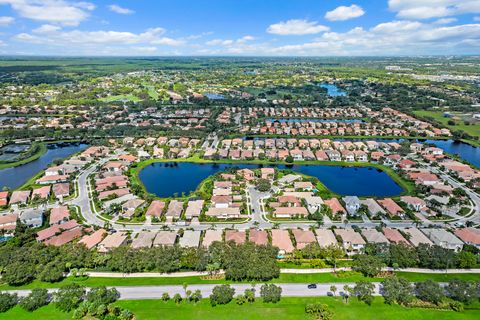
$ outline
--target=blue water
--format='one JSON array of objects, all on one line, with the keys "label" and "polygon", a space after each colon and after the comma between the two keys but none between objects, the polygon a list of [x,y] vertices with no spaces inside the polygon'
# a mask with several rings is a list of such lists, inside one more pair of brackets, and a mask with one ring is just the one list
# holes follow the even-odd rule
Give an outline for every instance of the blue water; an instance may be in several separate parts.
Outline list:
[{"label": "blue water", "polygon": [[319,85],[321,87],[327,89],[327,94],[332,97],[342,96],[346,96],[346,92],[345,92],[337,87],[337,86],[333,84],[324,83]]},{"label": "blue water", "polygon": [[[350,167],[315,165],[293,165],[289,166],[285,165],[270,165],[267,167],[275,167],[279,169],[289,169],[297,172],[316,177],[331,190],[336,193],[343,195],[372,196],[395,196],[400,194],[403,190],[385,172],[369,167]],[[178,162],[170,163],[154,163],[146,167],[140,172],[139,176],[148,191],[162,198],[182,195],[182,193],[188,194],[196,189],[202,180],[216,173],[225,171],[229,167],[233,167],[254,169],[262,167],[262,165],[250,164],[205,164]]]},{"label": "blue water", "polygon": [[69,143],[67,144],[48,144],[46,153],[36,160],[20,166],[6,169],[0,170],[0,189],[7,187],[11,189],[15,189],[25,183],[30,178],[42,170],[46,169],[51,164],[53,160],[66,158],[73,154],[78,152],[86,148],[88,144],[78,143]]},{"label": "blue water", "polygon": [[213,100],[222,100],[226,98],[222,95],[214,93],[205,93],[204,96],[206,96],[208,99]]},{"label": "blue water", "polygon": [[270,118],[265,120],[273,122],[275,121],[282,122],[289,122],[287,123],[294,122],[301,122],[299,123],[305,122],[309,122],[330,123],[363,123],[364,121],[360,119],[328,119],[308,118]]},{"label": "blue water", "polygon": [[468,144],[462,142],[458,142],[451,140],[427,140],[424,142],[428,143],[433,144],[439,148],[443,149],[446,152],[450,154],[459,156],[462,159],[470,163],[475,166],[480,168],[480,148],[472,146]]}]

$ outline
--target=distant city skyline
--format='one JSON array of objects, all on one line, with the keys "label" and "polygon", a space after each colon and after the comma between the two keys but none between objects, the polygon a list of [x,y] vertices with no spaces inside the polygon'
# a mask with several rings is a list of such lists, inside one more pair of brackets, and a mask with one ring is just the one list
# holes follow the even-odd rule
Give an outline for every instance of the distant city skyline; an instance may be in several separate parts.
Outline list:
[{"label": "distant city skyline", "polygon": [[307,0],[253,0],[97,1],[41,0],[0,0],[0,55],[131,56],[328,56],[388,56],[417,55],[480,55],[480,0],[363,0],[343,1]]}]

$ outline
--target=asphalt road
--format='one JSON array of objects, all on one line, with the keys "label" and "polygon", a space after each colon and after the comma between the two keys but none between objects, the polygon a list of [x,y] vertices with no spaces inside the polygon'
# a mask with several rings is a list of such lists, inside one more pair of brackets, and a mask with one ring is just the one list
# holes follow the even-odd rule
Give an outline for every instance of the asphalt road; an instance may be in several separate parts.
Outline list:
[{"label": "asphalt road", "polygon": [[[182,285],[166,285],[162,286],[126,286],[116,287],[120,294],[120,300],[150,299],[160,299],[163,293],[168,293],[171,297],[178,293],[185,297],[185,291]],[[327,283],[317,284],[317,289],[307,289],[308,283],[301,284],[297,283],[293,284],[287,283],[275,284],[282,288],[282,296],[295,297],[307,297],[326,296],[331,292],[330,288],[333,284],[337,288],[336,295],[342,295],[344,285],[348,285],[352,288],[356,283]],[[203,297],[208,297],[211,293],[216,284],[203,284],[201,285],[189,285],[186,289],[191,291],[200,290]],[[251,289],[253,285],[247,284],[234,284],[230,285],[235,289],[235,295],[242,294],[247,289]],[[26,296],[31,290],[12,290],[11,292],[15,292],[20,296]],[[255,295],[259,297],[261,284],[257,284],[252,288],[255,288]],[[379,295],[379,283],[375,283],[375,291],[374,295]],[[49,289],[50,292],[55,292],[57,289]]]}]

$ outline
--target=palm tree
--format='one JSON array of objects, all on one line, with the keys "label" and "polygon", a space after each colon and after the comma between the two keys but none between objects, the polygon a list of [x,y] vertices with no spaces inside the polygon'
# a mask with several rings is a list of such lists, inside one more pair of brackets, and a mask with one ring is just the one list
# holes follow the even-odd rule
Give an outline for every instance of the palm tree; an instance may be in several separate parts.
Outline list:
[{"label": "palm tree", "polygon": [[333,286],[330,286],[330,292],[331,290],[334,295],[335,297],[336,295],[337,287],[335,285],[331,285]]}]

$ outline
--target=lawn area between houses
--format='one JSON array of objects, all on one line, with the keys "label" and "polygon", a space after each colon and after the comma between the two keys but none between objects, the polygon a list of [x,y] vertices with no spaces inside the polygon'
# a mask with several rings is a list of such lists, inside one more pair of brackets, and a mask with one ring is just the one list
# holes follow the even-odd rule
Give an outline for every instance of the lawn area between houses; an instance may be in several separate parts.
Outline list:
[{"label": "lawn area between houses", "polygon": [[[26,285],[17,287],[1,284],[0,290],[31,289],[34,288],[57,288],[73,282],[87,287],[106,286],[143,286],[166,285],[199,284],[241,283],[223,279],[207,280],[200,276],[188,276],[186,277],[133,277],[129,278],[93,277],[84,278],[84,279],[69,277],[57,283],[49,283],[36,280]],[[367,278],[356,272],[350,271],[345,272],[331,273],[315,273],[303,274],[281,273],[279,278],[274,279],[268,282],[277,283],[328,283],[357,282],[363,280],[373,282],[381,282],[384,278]],[[430,279],[435,281],[444,282],[454,279],[458,279],[472,281],[480,281],[480,275],[471,273],[451,274],[435,274],[400,272],[395,272],[400,277],[405,278],[412,282]],[[245,281],[244,283],[251,283],[256,281]],[[257,283],[264,283],[260,281]]]},{"label": "lawn area between houses", "polygon": [[[282,298],[278,304],[265,304],[259,299],[251,304],[238,305],[233,301],[226,305],[211,306],[208,299],[204,299],[196,304],[182,302],[178,305],[171,301],[166,302],[159,300],[131,300],[117,301],[116,304],[133,312],[138,320],[163,319],[173,319],[177,320],[190,319],[214,320],[227,319],[231,320],[242,319],[277,319],[281,320],[312,319],[304,311],[306,305],[310,303],[326,303],[334,314],[334,320],[349,319],[421,319],[428,320],[432,319],[453,320],[460,319],[465,320],[478,319],[480,308],[478,303],[467,306],[463,312],[445,311],[415,308],[408,308],[397,305],[388,305],[383,303],[383,298],[375,297],[373,304],[369,306],[352,298],[347,305],[338,297],[318,297],[316,298]],[[53,304],[41,308],[31,313],[24,310],[17,306],[9,311],[0,315],[0,319],[14,319],[18,320],[29,319],[40,319],[44,320],[57,319],[71,319],[72,314],[58,311]]]}]

